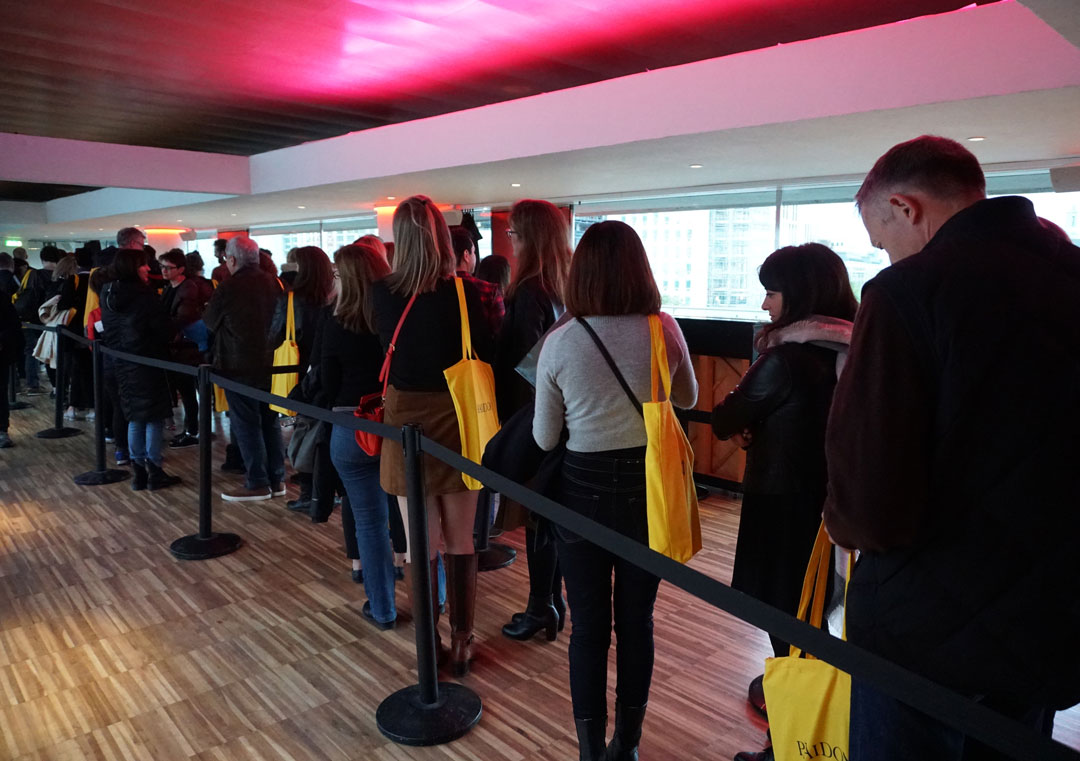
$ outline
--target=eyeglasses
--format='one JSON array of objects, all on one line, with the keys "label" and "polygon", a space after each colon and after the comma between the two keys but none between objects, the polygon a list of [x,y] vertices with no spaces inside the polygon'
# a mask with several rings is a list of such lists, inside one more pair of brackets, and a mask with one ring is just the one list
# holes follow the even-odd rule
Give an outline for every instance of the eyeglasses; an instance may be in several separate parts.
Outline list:
[{"label": "eyeglasses", "polygon": [[521,237],[519,233],[512,229],[507,229],[506,232],[507,237],[511,239],[515,237]]},{"label": "eyeglasses", "polygon": [[164,264],[160,266],[162,271],[179,269],[178,268],[178,267],[174,265],[172,265]]}]

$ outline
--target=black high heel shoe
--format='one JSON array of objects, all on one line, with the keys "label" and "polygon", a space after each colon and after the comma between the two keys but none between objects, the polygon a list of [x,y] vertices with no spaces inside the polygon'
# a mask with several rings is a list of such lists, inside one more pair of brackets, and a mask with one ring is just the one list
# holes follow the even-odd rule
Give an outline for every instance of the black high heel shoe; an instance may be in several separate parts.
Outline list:
[{"label": "black high heel shoe", "polygon": [[[565,598],[561,593],[557,596],[553,596],[552,603],[558,616],[557,632],[563,632],[566,620],[566,611],[567,607]],[[518,612],[513,614],[510,621],[517,623],[526,616],[526,612]]]},{"label": "black high heel shoe", "polygon": [[552,641],[556,639],[559,628],[559,616],[550,596],[538,597],[530,595],[526,611],[513,616],[511,622],[502,627],[502,633],[509,638],[517,640],[529,640],[540,631],[544,629],[547,641]]}]

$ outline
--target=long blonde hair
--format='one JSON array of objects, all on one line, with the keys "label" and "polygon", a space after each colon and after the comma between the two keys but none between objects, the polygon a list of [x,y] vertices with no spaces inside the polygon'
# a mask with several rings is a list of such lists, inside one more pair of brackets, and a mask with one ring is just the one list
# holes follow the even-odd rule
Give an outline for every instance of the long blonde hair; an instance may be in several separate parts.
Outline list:
[{"label": "long blonde hair", "polygon": [[569,241],[569,226],[563,213],[555,206],[547,201],[526,199],[513,204],[509,217],[509,225],[521,239],[522,245],[517,255],[517,265],[506,295],[507,300],[512,298],[518,287],[529,278],[537,278],[542,289],[550,296],[561,303],[569,269],[571,256]]},{"label": "long blonde hair", "polygon": [[456,264],[448,228],[442,214],[428,196],[417,195],[406,199],[396,209],[393,219],[395,251],[393,259],[393,271],[387,282],[391,291],[404,296],[408,296],[433,290],[440,279],[450,276],[454,273]]},{"label": "long blonde hair", "polygon": [[347,330],[357,333],[374,332],[374,317],[370,288],[373,282],[389,275],[390,269],[383,254],[370,244],[351,244],[339,248],[333,256],[339,278],[340,288],[334,311],[334,315]]}]

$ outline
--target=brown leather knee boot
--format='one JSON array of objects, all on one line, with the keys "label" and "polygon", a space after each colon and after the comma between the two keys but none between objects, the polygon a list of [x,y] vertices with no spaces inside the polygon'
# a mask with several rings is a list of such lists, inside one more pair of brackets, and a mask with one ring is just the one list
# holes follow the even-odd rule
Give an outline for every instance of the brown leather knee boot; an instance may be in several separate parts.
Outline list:
[{"label": "brown leather knee boot", "polygon": [[473,632],[476,592],[477,558],[475,554],[460,555],[456,554],[446,554],[447,587],[451,633],[451,648],[450,659],[454,675],[460,677],[468,674],[472,654]]}]

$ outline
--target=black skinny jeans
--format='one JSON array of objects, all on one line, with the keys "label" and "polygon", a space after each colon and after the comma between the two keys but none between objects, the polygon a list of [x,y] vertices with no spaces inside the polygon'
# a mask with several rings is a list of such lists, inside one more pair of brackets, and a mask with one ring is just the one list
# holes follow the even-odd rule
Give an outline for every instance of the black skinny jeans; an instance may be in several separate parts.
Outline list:
[{"label": "black skinny jeans", "polygon": [[[566,585],[572,625],[569,649],[571,694],[575,718],[599,718],[607,715],[606,697],[607,665],[613,620],[616,636],[616,697],[627,706],[642,706],[647,703],[653,668],[653,608],[660,579],[618,557],[559,528],[558,557]],[[561,493],[563,505],[644,544],[648,541],[645,495],[644,447],[591,453],[567,452],[563,463]]]}]

